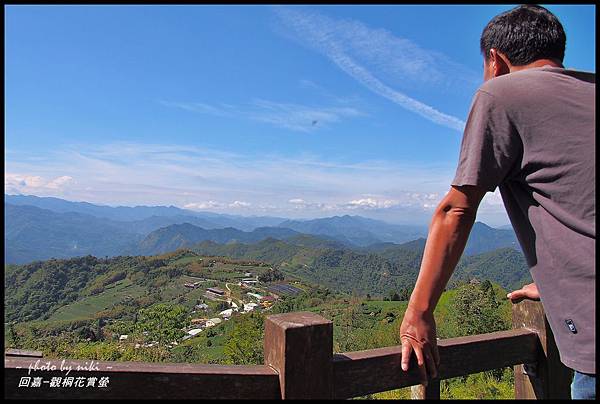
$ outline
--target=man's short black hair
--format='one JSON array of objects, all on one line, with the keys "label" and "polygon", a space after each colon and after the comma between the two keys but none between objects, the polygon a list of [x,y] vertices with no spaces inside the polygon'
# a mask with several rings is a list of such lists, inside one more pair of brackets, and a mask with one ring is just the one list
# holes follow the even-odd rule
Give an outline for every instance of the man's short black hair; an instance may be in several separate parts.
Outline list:
[{"label": "man's short black hair", "polygon": [[564,58],[566,39],[566,35],[560,22],[555,15],[543,7],[535,5],[522,5],[494,17],[483,30],[480,43],[481,51],[486,61],[489,60],[490,50],[493,48],[505,55],[513,65],[518,66],[526,65],[540,59],[554,59],[562,62]]}]

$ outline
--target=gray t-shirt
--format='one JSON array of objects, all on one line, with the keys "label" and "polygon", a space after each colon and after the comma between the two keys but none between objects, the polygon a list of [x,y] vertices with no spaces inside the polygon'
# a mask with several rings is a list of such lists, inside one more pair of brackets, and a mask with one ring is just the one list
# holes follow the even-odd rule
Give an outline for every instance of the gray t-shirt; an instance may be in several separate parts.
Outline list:
[{"label": "gray t-shirt", "polygon": [[559,349],[561,360],[566,366],[584,373],[595,373],[595,74],[548,66],[518,71],[486,81],[475,94],[463,137],[458,168],[452,185],[477,185],[493,192],[498,186],[506,209],[523,250]]}]

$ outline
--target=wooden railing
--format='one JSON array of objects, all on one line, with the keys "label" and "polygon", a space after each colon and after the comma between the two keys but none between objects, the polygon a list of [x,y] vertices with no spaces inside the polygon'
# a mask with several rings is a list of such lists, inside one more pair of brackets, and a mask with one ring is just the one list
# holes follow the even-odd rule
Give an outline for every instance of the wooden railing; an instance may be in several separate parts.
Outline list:
[{"label": "wooden railing", "polygon": [[[301,312],[272,315],[265,319],[264,365],[250,366],[235,366],[125,362],[104,362],[73,360],[45,360],[40,353],[6,351],[5,356],[5,398],[11,398],[198,399],[344,399],[411,386],[412,397],[418,399],[434,399],[440,396],[440,380],[508,366],[514,366],[515,378],[515,398],[569,398],[570,370],[561,364],[551,332],[539,302],[524,301],[513,306],[513,330],[438,341],[440,356],[439,378],[428,381],[427,386],[422,385],[413,359],[409,371],[403,372],[400,367],[401,351],[399,346],[333,355],[333,322],[313,313]],[[71,384],[51,386],[52,377],[72,377]],[[18,387],[23,377],[29,377],[29,387]],[[30,386],[36,376],[39,387]],[[88,386],[90,378],[96,378],[94,385]]]}]

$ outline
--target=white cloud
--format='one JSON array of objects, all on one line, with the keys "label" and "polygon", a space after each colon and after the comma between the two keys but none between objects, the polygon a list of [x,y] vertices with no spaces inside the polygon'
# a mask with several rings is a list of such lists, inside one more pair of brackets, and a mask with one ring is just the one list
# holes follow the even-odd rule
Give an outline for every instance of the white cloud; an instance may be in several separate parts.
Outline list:
[{"label": "white cloud", "polygon": [[186,204],[183,206],[185,209],[198,210],[204,210],[221,209],[225,207],[226,205],[218,202],[212,201],[205,201],[207,202],[191,203]]},{"label": "white cloud", "polygon": [[504,204],[498,187],[493,193],[490,192],[486,193],[486,194],[482,200],[482,204],[485,206],[495,207],[496,206],[503,206]]},{"label": "white cloud", "polygon": [[338,122],[343,118],[365,115],[355,108],[343,107],[337,107],[317,108],[288,103],[278,103],[262,100],[257,100],[253,103],[258,107],[257,111],[251,112],[247,115],[252,119],[259,121],[266,122],[280,127],[298,131],[309,132],[326,125]]},{"label": "white cloud", "polygon": [[174,107],[194,112],[224,117],[237,117],[267,123],[280,128],[303,132],[311,132],[334,123],[340,122],[343,118],[350,118],[366,115],[354,107],[340,107],[336,106],[322,107],[312,106],[290,103],[275,102],[256,98],[251,104],[235,106],[223,104],[215,105],[193,102],[174,102],[160,101],[164,106]]},{"label": "white cloud", "polygon": [[228,205],[229,207],[234,208],[248,208],[252,206],[252,204],[248,202],[242,201],[238,201],[236,200]]},{"label": "white cloud", "polygon": [[394,200],[379,200],[372,198],[362,198],[364,199],[353,200],[349,201],[345,206],[351,209],[361,208],[366,209],[386,209],[395,206],[399,205],[399,202]]},{"label": "white cloud", "polygon": [[[313,155],[284,156],[271,154],[245,154],[185,145],[161,145],[126,143],[111,143],[102,145],[80,144],[46,153],[29,153],[19,159],[14,153],[6,159],[5,192],[62,197],[66,199],[113,205],[174,205],[191,209],[250,214],[265,214],[290,217],[310,217],[339,214],[362,214],[383,219],[411,221],[429,221],[428,216],[448,189],[455,169],[450,164],[438,165],[413,165],[382,160],[349,161]],[[498,196],[491,196],[493,204],[482,203],[482,214],[491,215],[505,212]]]},{"label": "white cloud", "polygon": [[23,194],[34,193],[44,195],[62,195],[62,192],[73,182],[73,178],[69,176],[60,176],[52,179],[48,179],[38,175],[12,173],[6,172],[5,175],[5,193],[16,194]]},{"label": "white cloud", "polygon": [[[464,128],[464,122],[459,118],[446,114],[395,89],[384,82],[384,78],[393,83],[410,87],[412,82],[421,85],[428,84],[439,91],[443,83],[455,82],[474,84],[473,74],[462,66],[451,61],[441,53],[424,50],[409,40],[396,37],[386,30],[370,28],[360,22],[351,20],[336,20],[315,12],[302,11],[297,8],[292,9],[277,7],[275,11],[280,23],[276,29],[283,35],[323,54],[343,71],[371,91],[390,100],[404,108],[436,123],[461,132]],[[444,66],[445,71],[440,70],[438,66]],[[451,79],[458,76],[457,80]]]},{"label": "white cloud", "polygon": [[211,105],[205,103],[195,102],[177,102],[167,101],[161,100],[160,103],[166,106],[180,108],[188,111],[209,114],[217,116],[226,117],[232,116],[235,111],[234,107],[223,104],[219,106]]},{"label": "white cloud", "polygon": [[46,187],[53,189],[61,189],[66,185],[72,181],[73,181],[73,177],[67,176],[62,176],[57,178],[56,178],[46,184]]},{"label": "white cloud", "polygon": [[292,204],[294,209],[297,210],[326,211],[333,210],[337,207],[334,205],[329,205],[324,203],[312,202],[305,201],[304,199],[298,198],[293,198],[288,201],[288,203]]}]

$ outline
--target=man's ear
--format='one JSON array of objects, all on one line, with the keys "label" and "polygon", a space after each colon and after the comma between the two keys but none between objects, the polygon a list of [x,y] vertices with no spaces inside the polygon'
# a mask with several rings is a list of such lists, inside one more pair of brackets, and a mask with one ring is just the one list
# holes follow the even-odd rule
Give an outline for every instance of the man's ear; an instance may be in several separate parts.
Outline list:
[{"label": "man's ear", "polygon": [[496,49],[492,48],[490,51],[490,61],[492,73],[492,77],[496,77],[510,73],[510,64],[505,56],[498,52]]}]

